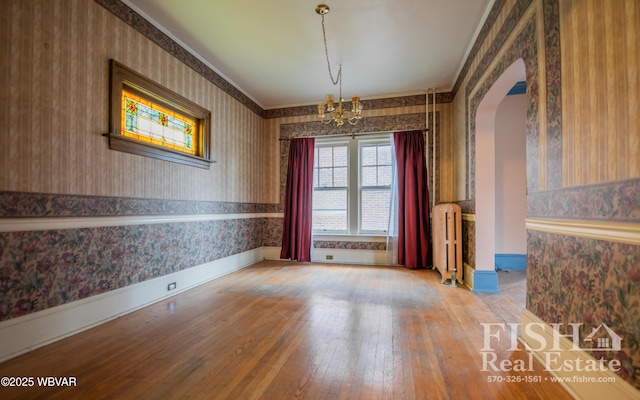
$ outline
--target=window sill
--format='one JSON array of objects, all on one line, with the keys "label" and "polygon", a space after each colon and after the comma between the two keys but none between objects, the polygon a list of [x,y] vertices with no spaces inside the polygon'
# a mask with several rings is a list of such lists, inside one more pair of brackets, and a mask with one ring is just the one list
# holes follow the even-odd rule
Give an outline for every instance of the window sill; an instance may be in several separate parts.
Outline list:
[{"label": "window sill", "polygon": [[312,240],[332,241],[353,242],[387,242],[387,234],[363,234],[359,235],[353,234],[340,234],[318,233],[312,233]]},{"label": "window sill", "polygon": [[104,134],[109,140],[109,145],[111,150],[119,151],[172,162],[187,165],[204,169],[209,169],[210,164],[215,162],[215,161],[200,157],[183,153],[138,141],[116,134]]}]

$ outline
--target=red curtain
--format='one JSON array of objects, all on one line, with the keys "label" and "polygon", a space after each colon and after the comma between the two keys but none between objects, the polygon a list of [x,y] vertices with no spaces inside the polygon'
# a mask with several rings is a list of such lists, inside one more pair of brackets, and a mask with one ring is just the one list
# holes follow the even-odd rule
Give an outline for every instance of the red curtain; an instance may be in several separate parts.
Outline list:
[{"label": "red curtain", "polygon": [[302,261],[310,261],[312,230],[312,205],[313,183],[313,165],[315,138],[301,138],[292,140],[290,144],[286,189],[284,207],[284,225],[280,258]]},{"label": "red curtain", "polygon": [[397,165],[398,191],[398,263],[409,268],[425,268],[431,265],[431,252],[429,238],[429,197],[427,185],[427,176],[424,135],[422,131],[412,131],[408,132],[394,132],[394,141]]}]

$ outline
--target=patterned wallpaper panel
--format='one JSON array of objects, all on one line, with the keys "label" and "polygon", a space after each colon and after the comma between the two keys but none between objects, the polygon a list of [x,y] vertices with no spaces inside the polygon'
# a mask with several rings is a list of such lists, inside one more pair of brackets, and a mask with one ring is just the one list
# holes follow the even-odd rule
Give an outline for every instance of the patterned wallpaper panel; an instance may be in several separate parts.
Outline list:
[{"label": "patterned wallpaper panel", "polygon": [[559,2],[561,16],[566,22],[561,25],[561,40],[563,47],[561,71],[563,86],[568,95],[562,98],[561,109],[565,119],[570,122],[564,125],[562,131],[563,140],[567,144],[561,149],[565,162],[561,178],[563,186],[578,186],[617,180],[640,178],[640,158],[637,153],[640,148],[640,81],[638,75],[640,64],[640,2],[633,0],[604,1],[598,0],[564,0]]},{"label": "patterned wallpaper panel", "polygon": [[0,321],[53,307],[165,275],[263,246],[265,228],[270,225],[267,218],[244,219],[90,228],[41,231],[0,233]]},{"label": "patterned wallpaper panel", "polygon": [[[30,0],[8,2],[10,15],[0,27],[0,35],[3,39],[3,60],[11,60],[1,77],[0,102],[6,107],[1,114],[3,131],[0,135],[0,190],[6,191],[143,198],[253,203],[268,203],[267,190],[264,186],[263,173],[270,165],[265,165],[263,119],[252,103],[238,97],[231,86],[212,76],[197,63],[195,58],[172,44],[120,1],[101,1],[106,7],[90,0]],[[109,62],[111,58],[211,111],[212,115],[211,143],[213,163],[209,171],[111,150],[102,134],[108,133],[109,87]],[[174,52],[182,55],[182,59],[175,57]]]},{"label": "patterned wallpaper panel", "polygon": [[[540,189],[540,161],[539,116],[538,57],[536,37],[536,20],[533,16],[526,23],[515,39],[498,60],[490,60],[495,63],[493,68],[487,74],[484,80],[480,82],[474,81],[468,86],[466,94],[469,98],[468,110],[469,130],[467,149],[468,153],[468,198],[475,198],[476,186],[476,113],[480,104],[493,85],[504,72],[508,68],[519,59],[524,59],[527,81],[527,111],[526,132],[527,170],[527,188],[529,192]],[[474,75],[474,79],[480,79]]]},{"label": "patterned wallpaper panel", "polygon": [[[405,96],[399,97],[367,100],[363,98],[362,102],[364,110],[374,110],[394,108],[403,108],[415,106],[424,106],[427,102],[426,95],[419,95]],[[317,105],[314,105],[275,109],[265,111],[265,118],[283,118],[299,116],[315,115],[317,112]],[[436,104],[449,103],[453,100],[453,96],[451,92],[438,92],[436,95]],[[431,94],[428,100],[430,105],[434,103]]]},{"label": "patterned wallpaper panel", "polygon": [[372,251],[377,250],[386,251],[386,242],[355,241],[340,241],[318,240],[314,240],[313,245],[314,248],[332,249],[359,250],[365,250]]},{"label": "patterned wallpaper panel", "polygon": [[622,337],[622,350],[617,352],[593,350],[591,354],[598,359],[603,357],[607,360],[615,359],[621,361],[622,369],[616,373],[640,389],[640,312],[640,246],[636,246],[597,240],[565,236],[541,232],[529,231],[528,243],[527,282],[527,307],[546,323],[583,323],[581,333],[589,333],[594,328],[604,323]]},{"label": "patterned wallpaper panel", "polygon": [[475,247],[476,239],[476,225],[475,221],[470,221],[463,219],[462,222],[462,231],[463,245],[462,250],[463,262],[475,268],[476,260],[476,245]]},{"label": "patterned wallpaper panel", "polygon": [[[11,16],[0,27],[0,35],[8,45],[2,48],[3,59],[14,60],[0,78],[0,100],[6,106],[4,130],[0,135],[0,218],[253,213],[281,213],[288,140],[294,136],[334,134],[313,120],[312,107],[264,111],[118,0],[11,1]],[[575,61],[560,53],[562,34],[580,37],[581,24],[562,25],[562,19],[572,7],[572,0],[496,0],[451,93],[439,94],[439,102],[452,103],[445,116],[435,113],[439,132],[443,117],[452,130],[445,141],[465,155],[449,155],[463,166],[451,175],[452,180],[464,180],[466,196],[458,199],[465,213],[475,213],[475,152],[474,113],[483,95],[514,60],[524,58],[527,72],[528,204],[528,216],[640,223],[640,189],[637,158],[627,156],[618,161],[607,140],[607,164],[619,172],[594,171],[584,174],[573,160],[589,166],[601,146],[590,148],[581,142],[582,125],[587,125],[596,143],[603,141],[601,132],[614,130],[615,143],[629,154],[637,149],[637,126],[606,125],[602,116],[594,115],[579,123],[576,116],[592,93],[602,99],[602,87],[587,89],[568,109],[571,120],[561,120],[568,96],[562,89],[582,90],[582,74],[565,83],[561,72],[593,57],[590,53]],[[24,232],[0,233],[0,320],[6,320],[95,295],[259,247],[280,245],[283,218],[251,218],[225,220]],[[620,376],[640,388],[639,318],[636,311],[640,306],[640,251],[637,246],[529,231],[527,308],[546,322],[581,322],[595,326],[603,321],[624,337],[622,352],[593,355],[622,361]],[[206,171],[109,150],[103,135],[108,127],[108,59],[113,58],[212,111],[212,151],[217,163]],[[369,101],[367,111],[375,109],[359,128],[348,128],[341,133],[425,128],[424,96]],[[629,8],[622,23],[613,25],[627,40],[614,49],[628,63],[615,66],[615,77],[630,77],[622,65],[638,66],[637,60],[626,60],[638,35],[633,20],[640,12],[634,1],[604,2],[585,0],[614,16],[621,3]],[[463,222],[465,262],[475,266],[475,222]],[[382,250],[382,244],[317,241],[318,247]],[[623,98],[638,88],[632,85],[624,88],[613,85],[610,97]],[[637,109],[614,109],[615,120],[628,120]],[[581,23],[587,16],[582,9],[570,17]],[[597,30],[610,23],[594,18]],[[565,140],[571,140],[572,148],[562,147]],[[584,186],[561,187],[565,182]]]},{"label": "patterned wallpaper panel", "polygon": [[573,187],[529,193],[527,200],[527,212],[530,217],[549,217],[565,219],[582,219],[640,223],[640,178],[622,181],[618,181]]},{"label": "patterned wallpaper panel", "polygon": [[266,218],[264,231],[263,234],[263,245],[266,247],[280,247],[282,244],[282,238],[284,222],[284,218]]},{"label": "patterned wallpaper panel", "polygon": [[[454,111],[458,141],[467,141],[459,148],[466,149],[464,173],[466,196],[458,201],[466,213],[475,213],[475,113],[484,96],[506,68],[519,58],[525,60],[528,105],[527,116],[527,215],[531,217],[640,223],[640,180],[636,174],[626,179],[625,173],[612,176],[605,182],[563,188],[566,182],[588,182],[587,174],[577,175],[578,167],[571,164],[576,157],[593,169],[602,164],[601,157],[586,157],[588,144],[583,141],[588,137],[602,141],[605,136],[609,137],[609,129],[587,122],[601,119],[599,115],[591,115],[587,121],[563,120],[563,107],[572,102],[571,111],[578,110],[594,96],[601,99],[605,93],[594,87],[576,76],[568,77],[578,88],[565,84],[561,72],[570,69],[588,70],[591,63],[572,58],[586,48],[583,42],[560,37],[560,31],[585,29],[588,13],[583,6],[570,15],[571,23],[562,18],[577,5],[573,0],[515,0],[495,2],[489,18],[495,17],[494,24],[486,23],[486,37],[481,35],[455,87]],[[640,357],[639,344],[640,320],[636,311],[640,306],[640,251],[639,247],[614,242],[551,234],[529,230],[528,247],[527,308],[547,323],[583,323],[592,327],[604,322],[624,337],[624,348],[619,352],[592,352],[596,358],[619,359],[625,367],[618,374],[640,390]],[[614,4],[588,0],[592,10],[611,12],[617,19],[623,2],[628,9],[627,23],[640,11],[633,0],[622,0]],[[462,224],[465,238],[464,260],[473,266],[475,245],[474,223],[468,221]],[[620,143],[623,136],[632,144],[637,132],[636,128],[631,134],[626,130],[612,133],[612,139]],[[620,76],[622,69],[637,66],[637,60],[627,60],[616,67],[611,76]],[[614,156],[616,169],[626,164],[636,167],[623,152],[620,162]],[[569,129],[571,140],[584,142],[566,147],[563,129]],[[633,34],[621,24],[621,33],[624,37],[639,36],[636,28]],[[571,55],[560,54],[562,42],[574,51]],[[613,110],[626,120],[628,110]],[[608,24],[600,18],[592,18],[589,23]],[[622,98],[627,98],[625,89],[620,92]],[[572,176],[567,180],[567,165]],[[596,45],[589,47],[605,51]],[[617,95],[616,90],[606,93]]]},{"label": "patterned wallpaper panel", "polygon": [[240,203],[205,201],[171,200],[145,199],[116,197],[65,195],[32,193],[10,192],[0,192],[0,218],[32,217],[109,216],[144,215],[169,215],[202,214],[253,213],[269,213],[278,212],[277,204]]}]

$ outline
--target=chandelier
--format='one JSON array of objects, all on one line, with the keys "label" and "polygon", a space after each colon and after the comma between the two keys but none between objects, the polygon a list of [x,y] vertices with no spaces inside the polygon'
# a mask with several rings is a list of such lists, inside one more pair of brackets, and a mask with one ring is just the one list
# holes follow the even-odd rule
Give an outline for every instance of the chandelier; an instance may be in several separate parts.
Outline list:
[{"label": "chandelier", "polygon": [[342,67],[340,64],[336,79],[334,79],[332,72],[328,54],[324,17],[330,10],[326,4],[318,4],[315,9],[316,13],[322,17],[322,27],[324,47],[329,75],[333,85],[339,85],[339,96],[336,104],[333,94],[328,94],[324,102],[318,103],[318,116],[321,122],[328,124],[335,120],[337,126],[342,126],[345,120],[352,125],[356,125],[362,117],[362,106],[359,96],[353,96],[351,101],[352,105],[351,111],[346,111],[343,106],[342,89]]}]

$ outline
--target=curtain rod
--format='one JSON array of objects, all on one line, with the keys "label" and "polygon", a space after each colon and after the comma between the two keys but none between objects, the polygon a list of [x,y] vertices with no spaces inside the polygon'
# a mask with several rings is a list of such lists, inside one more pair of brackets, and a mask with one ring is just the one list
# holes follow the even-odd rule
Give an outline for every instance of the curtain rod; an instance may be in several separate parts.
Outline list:
[{"label": "curtain rod", "polygon": [[[355,138],[355,136],[378,135],[383,134],[389,132],[378,132],[376,133],[363,133],[355,134],[357,133],[347,134],[342,134],[322,135],[318,135],[308,136],[296,137],[299,138],[327,138],[332,137],[330,138],[339,137],[350,137]],[[282,141],[289,141],[297,138],[280,138],[277,140]],[[429,131],[429,129],[423,129],[419,131],[421,131],[424,133]]]}]

